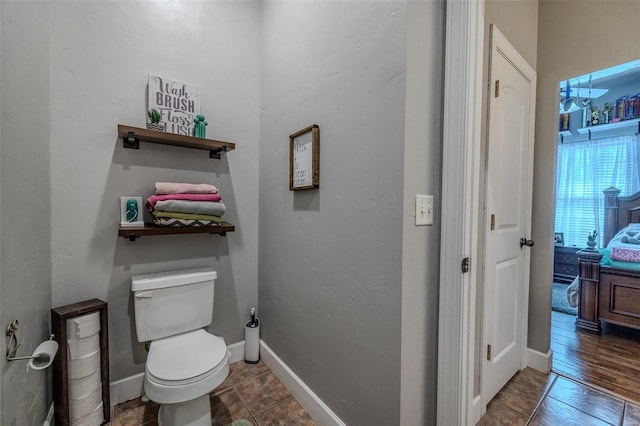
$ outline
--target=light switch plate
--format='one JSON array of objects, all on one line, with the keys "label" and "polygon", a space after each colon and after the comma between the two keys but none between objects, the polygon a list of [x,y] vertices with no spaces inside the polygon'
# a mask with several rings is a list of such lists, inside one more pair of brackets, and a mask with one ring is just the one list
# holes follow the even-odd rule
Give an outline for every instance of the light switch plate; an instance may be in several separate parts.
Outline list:
[{"label": "light switch plate", "polygon": [[434,204],[432,195],[424,195],[416,194],[415,221],[415,226],[433,225],[433,204]]}]

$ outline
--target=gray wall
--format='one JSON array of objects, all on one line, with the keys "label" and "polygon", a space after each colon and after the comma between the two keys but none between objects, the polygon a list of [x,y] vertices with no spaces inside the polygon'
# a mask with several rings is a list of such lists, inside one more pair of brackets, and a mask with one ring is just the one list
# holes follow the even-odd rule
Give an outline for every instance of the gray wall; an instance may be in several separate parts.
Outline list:
[{"label": "gray wall", "polygon": [[[407,7],[408,18],[404,164],[404,193],[402,267],[401,415],[399,425],[420,425],[435,424],[436,418],[438,315],[440,230],[441,170],[443,85],[438,83],[442,81],[444,56],[444,13],[445,5],[443,1],[409,1]],[[436,216],[433,226],[415,227],[415,194],[434,194]]]},{"label": "gray wall", "polygon": [[[257,289],[259,70],[259,2],[107,2],[51,2],[49,56],[50,60],[51,168],[51,227],[52,265],[51,282],[53,307],[96,297],[108,301],[111,379],[115,381],[143,371],[146,352],[135,336],[129,278],[134,274],[210,265],[218,271],[212,332],[224,336],[228,344],[243,340],[243,323],[251,307],[257,303]],[[206,182],[218,185],[228,210],[226,219],[237,226],[237,232],[221,237],[207,234],[145,237],[133,242],[117,237],[119,222],[119,196],[145,196],[153,194],[155,181]],[[208,118],[207,137],[237,142],[237,148],[219,160],[208,159],[208,152],[142,143],[139,151],[123,149],[117,138],[117,123],[144,127],[146,112],[146,87],[149,72],[201,86],[201,112]],[[39,154],[41,161],[46,162],[49,156]]]},{"label": "gray wall", "polygon": [[[397,425],[400,406],[400,348],[404,127],[405,92],[406,6],[404,2],[292,2],[266,1],[264,6],[261,138],[260,151],[260,312],[263,323],[262,339],[349,425]],[[320,189],[292,193],[288,188],[288,135],[313,123],[320,125]]]},{"label": "gray wall", "polygon": [[[557,144],[558,102],[558,81],[640,58],[640,46],[634,37],[621,37],[618,28],[634,28],[640,15],[640,2],[632,1],[599,2],[583,1],[540,1],[539,13],[538,84],[536,118],[536,141],[534,165],[533,238],[541,249],[532,251],[529,320],[529,347],[542,352],[549,351],[550,333],[551,289],[553,261],[553,245],[555,194],[555,175]],[[585,28],[585,22],[593,23]]]},{"label": "gray wall", "polygon": [[[49,334],[49,312],[51,300],[50,228],[51,216],[49,150],[49,52],[48,48],[49,24],[49,10],[46,3],[26,2],[1,2],[1,62],[0,73],[2,77],[0,151],[0,238],[2,246],[0,257],[0,327],[3,331],[16,318],[19,322],[19,355],[29,355],[41,341],[46,340]],[[42,424],[51,402],[50,370],[42,371],[26,370],[26,361],[6,362],[3,356],[7,342],[3,339],[0,367],[2,371],[2,400],[0,424],[8,426]]]}]

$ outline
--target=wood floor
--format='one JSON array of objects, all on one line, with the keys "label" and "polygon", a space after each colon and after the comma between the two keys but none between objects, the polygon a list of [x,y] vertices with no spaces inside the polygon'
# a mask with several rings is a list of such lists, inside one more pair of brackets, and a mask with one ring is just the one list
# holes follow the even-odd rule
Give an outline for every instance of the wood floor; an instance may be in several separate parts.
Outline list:
[{"label": "wood floor", "polygon": [[575,316],[552,311],[551,347],[553,351],[553,372],[613,393],[625,399],[640,403],[640,331],[612,325],[605,325],[601,335],[597,335],[575,329]]}]

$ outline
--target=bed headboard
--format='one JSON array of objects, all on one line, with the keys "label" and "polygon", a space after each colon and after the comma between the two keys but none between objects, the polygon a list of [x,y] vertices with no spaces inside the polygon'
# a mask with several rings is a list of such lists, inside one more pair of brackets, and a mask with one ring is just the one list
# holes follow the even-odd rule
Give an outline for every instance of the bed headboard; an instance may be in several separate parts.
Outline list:
[{"label": "bed headboard", "polygon": [[625,227],[630,223],[640,223],[640,192],[624,197],[619,196],[621,191],[613,186],[604,190],[604,224],[603,247],[606,247],[608,243],[618,231]]}]

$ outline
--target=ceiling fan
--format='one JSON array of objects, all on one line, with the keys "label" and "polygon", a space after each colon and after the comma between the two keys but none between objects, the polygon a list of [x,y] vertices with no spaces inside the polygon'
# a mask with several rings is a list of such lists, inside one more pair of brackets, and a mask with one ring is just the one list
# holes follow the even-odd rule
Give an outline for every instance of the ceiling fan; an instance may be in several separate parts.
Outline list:
[{"label": "ceiling fan", "polygon": [[[560,113],[568,113],[576,111],[582,108],[577,104],[580,100],[580,82],[577,87],[571,87],[569,79],[567,80],[564,86],[564,88],[561,82],[560,93],[561,98],[560,105]],[[583,107],[585,107],[590,103],[590,99],[595,99],[607,93],[609,89],[600,89],[591,87],[591,78],[589,78],[588,95],[584,97],[583,103]]]}]

